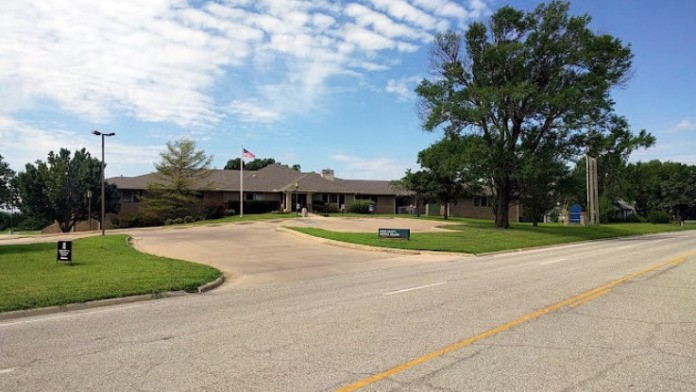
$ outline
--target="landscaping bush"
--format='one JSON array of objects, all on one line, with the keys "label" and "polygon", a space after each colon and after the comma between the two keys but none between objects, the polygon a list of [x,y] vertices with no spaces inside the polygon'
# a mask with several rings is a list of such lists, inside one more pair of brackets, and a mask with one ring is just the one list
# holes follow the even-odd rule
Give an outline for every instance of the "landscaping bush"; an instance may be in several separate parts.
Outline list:
[{"label": "landscaping bush", "polygon": [[337,203],[327,203],[323,201],[319,200],[317,200],[312,202],[312,211],[316,213],[334,213],[339,212],[339,207]]},{"label": "landscaping bush", "polygon": [[164,225],[173,225],[175,220],[170,218],[165,220]]},{"label": "landscaping bush", "polygon": [[163,224],[163,220],[155,214],[148,211],[143,211],[141,210],[135,213],[131,212],[124,212],[117,215],[117,217],[112,220],[112,223],[120,228],[141,227],[159,226]]},{"label": "landscaping bush", "polygon": [[361,199],[357,199],[349,206],[349,212],[361,214],[369,214],[370,210],[370,206],[374,207],[376,203],[371,200]]},{"label": "landscaping bush", "polygon": [[236,214],[236,210],[234,209],[225,209],[224,212],[224,217],[227,217],[232,216]]},{"label": "landscaping bush", "polygon": [[314,200],[316,201],[312,201],[312,211],[316,213],[324,213],[328,212],[327,210],[327,206],[325,202],[321,200]]},{"label": "landscaping bush", "polygon": [[220,205],[216,206],[209,206],[205,207],[205,210],[204,215],[205,219],[217,219],[221,218],[225,216],[225,212],[226,210],[224,205]]},{"label": "landscaping bush", "polygon": [[670,221],[670,215],[667,213],[663,211],[658,210],[656,211],[651,211],[648,215],[648,221],[651,223],[658,224],[662,224],[669,223]]}]

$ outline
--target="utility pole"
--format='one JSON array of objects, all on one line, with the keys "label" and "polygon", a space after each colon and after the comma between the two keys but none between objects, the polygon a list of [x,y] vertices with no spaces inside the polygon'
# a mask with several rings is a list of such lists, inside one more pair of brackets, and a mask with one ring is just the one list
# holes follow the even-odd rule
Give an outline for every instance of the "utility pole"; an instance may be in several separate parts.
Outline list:
[{"label": "utility pole", "polygon": [[587,201],[588,219],[588,225],[597,225],[599,222],[598,215],[598,186],[597,159],[593,157],[587,156],[586,159]]}]

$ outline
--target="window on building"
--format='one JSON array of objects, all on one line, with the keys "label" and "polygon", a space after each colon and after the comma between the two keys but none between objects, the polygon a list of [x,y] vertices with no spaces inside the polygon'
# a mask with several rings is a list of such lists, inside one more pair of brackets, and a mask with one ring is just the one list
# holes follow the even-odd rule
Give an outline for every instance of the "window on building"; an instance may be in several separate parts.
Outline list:
[{"label": "window on building", "polygon": [[475,196],[473,200],[475,208],[476,207],[485,207],[489,206],[487,198],[482,196]]},{"label": "window on building", "polygon": [[366,200],[370,200],[374,202],[376,206],[378,203],[379,196],[375,195],[369,195],[359,194],[357,195],[356,195],[355,199]]}]

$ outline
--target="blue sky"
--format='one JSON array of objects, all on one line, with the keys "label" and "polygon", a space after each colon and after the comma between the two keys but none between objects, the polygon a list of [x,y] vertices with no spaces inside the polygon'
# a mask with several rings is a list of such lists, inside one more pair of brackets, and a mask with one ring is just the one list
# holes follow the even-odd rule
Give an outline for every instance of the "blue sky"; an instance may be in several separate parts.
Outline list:
[{"label": "blue sky", "polygon": [[[431,0],[230,0],[224,1],[142,0],[24,0],[0,4],[0,153],[15,171],[61,147],[86,148],[99,157],[101,140],[89,133],[93,128],[118,133],[106,141],[107,176],[128,176],[149,173],[167,141],[189,136],[214,158],[214,166],[221,169],[227,160],[239,156],[242,145],[260,157],[271,157],[288,164],[299,163],[305,172],[333,168],[339,178],[392,179],[401,177],[407,168],[417,169],[416,154],[441,136],[421,131],[413,89],[428,73],[428,54],[433,34],[447,28],[460,29],[504,5],[532,10],[537,1]],[[657,3],[643,0],[616,0],[608,1],[572,1],[571,12],[591,14],[593,30],[611,34],[632,45],[635,57],[633,75],[627,86],[614,92],[617,112],[626,116],[634,130],[647,129],[657,137],[657,146],[634,153],[634,160],[662,159],[696,164],[696,23],[696,2],[668,0]]]}]

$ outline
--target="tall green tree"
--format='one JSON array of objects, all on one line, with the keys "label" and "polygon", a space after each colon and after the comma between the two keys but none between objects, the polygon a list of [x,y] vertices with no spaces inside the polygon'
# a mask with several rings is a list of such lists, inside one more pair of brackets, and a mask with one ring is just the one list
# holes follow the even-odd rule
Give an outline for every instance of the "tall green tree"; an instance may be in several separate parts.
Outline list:
[{"label": "tall green tree", "polygon": [[[600,222],[607,223],[612,209],[611,205],[619,199],[623,199],[629,202],[635,201],[639,196],[633,187],[631,175],[628,165],[629,155],[637,149],[651,147],[655,142],[654,136],[643,130],[635,134],[630,131],[628,124],[624,118],[616,116],[612,116],[607,123],[603,124],[604,129],[592,130],[585,136],[586,152],[588,156],[597,157],[598,192],[600,201]],[[573,172],[576,188],[570,190],[569,201],[586,205],[586,160],[583,156],[578,162]]]},{"label": "tall green tree", "polygon": [[[256,158],[248,163],[245,163],[244,168],[246,170],[259,170],[274,163],[283,164],[278,162],[273,158]],[[241,166],[240,167],[241,158],[236,158],[228,160],[223,170],[240,170]],[[288,167],[294,170],[299,171],[301,170],[301,166],[298,163]]]},{"label": "tall green tree", "polygon": [[143,212],[151,215],[162,221],[169,218],[176,218],[188,216],[200,216],[203,212],[203,204],[200,198],[200,190],[207,186],[206,179],[210,174],[210,167],[213,157],[208,155],[202,150],[198,150],[196,144],[193,140],[186,138],[172,142],[168,142],[166,151],[160,153],[160,162],[155,164],[156,172],[158,180],[151,182],[147,187],[146,195],[142,197],[140,207]]},{"label": "tall green tree", "polygon": [[554,1],[527,12],[504,6],[492,15],[488,24],[481,22],[472,23],[464,37],[451,31],[437,34],[432,51],[432,62],[437,78],[422,81],[416,91],[420,97],[424,130],[428,131],[443,130],[446,135],[474,134],[486,147],[488,164],[480,175],[487,178],[495,190],[496,226],[509,228],[509,207],[520,186],[522,165],[525,157],[536,154],[543,144],[552,143],[558,149],[576,155],[586,148],[589,126],[598,131],[613,118],[613,102],[610,96],[611,88],[625,81],[631,66],[631,50],[618,39],[606,34],[596,34],[588,28],[590,16],[570,16],[568,2]]},{"label": "tall green tree", "polygon": [[662,187],[662,195],[661,206],[673,215],[679,222],[696,209],[696,166],[690,166],[683,164],[678,164],[672,168],[672,172],[670,176],[665,178]]},{"label": "tall green tree", "polygon": [[417,216],[420,216],[420,205],[423,200],[430,198],[434,191],[434,185],[432,182],[432,178],[427,171],[421,170],[414,172],[408,169],[403,178],[393,183],[394,187],[399,187],[414,193]]},{"label": "tall green tree", "polygon": [[[100,188],[101,180],[101,163],[99,159],[91,157],[90,153],[83,149],[75,151],[74,155],[67,149],[62,148],[57,154],[52,151],[48,154],[46,162],[38,160],[35,164],[26,164],[24,172],[20,172],[16,177],[16,186],[18,193],[20,210],[37,224],[45,225],[57,221],[62,232],[70,232],[77,222],[85,220],[89,217],[87,191],[92,190],[92,216],[96,217],[101,208]],[[120,207],[118,193],[114,185],[108,184],[105,189],[106,204],[105,209],[107,213],[117,213]]]},{"label": "tall green tree", "polygon": [[13,192],[12,185],[12,181],[16,173],[10,168],[8,163],[4,161],[3,157],[4,156],[0,155],[0,208],[10,206]]},{"label": "tall green tree", "polygon": [[471,139],[454,136],[444,138],[418,153],[418,162],[423,169],[417,177],[408,177],[408,171],[405,180],[413,182],[430,196],[435,198],[446,207],[442,216],[447,219],[449,215],[449,204],[456,201],[462,197],[473,195],[474,190],[478,189],[480,185],[476,180],[476,175],[472,176],[471,166],[462,162],[472,162],[471,153],[475,150],[470,143]]},{"label": "tall green tree", "polygon": [[566,161],[560,159],[554,150],[552,144],[540,149],[536,155],[528,155],[523,159],[520,171],[521,175],[519,201],[523,207],[525,217],[530,218],[535,227],[544,220],[544,215],[561,201],[563,195],[573,184]]}]

